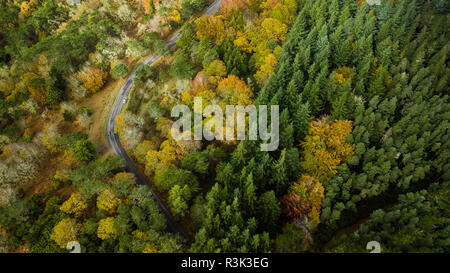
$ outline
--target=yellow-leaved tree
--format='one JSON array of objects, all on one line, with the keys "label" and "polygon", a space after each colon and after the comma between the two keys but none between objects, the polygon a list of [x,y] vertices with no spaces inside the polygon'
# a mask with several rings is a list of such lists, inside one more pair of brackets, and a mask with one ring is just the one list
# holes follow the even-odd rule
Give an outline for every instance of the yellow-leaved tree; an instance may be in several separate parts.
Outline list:
[{"label": "yellow-leaved tree", "polygon": [[21,3],[20,8],[20,13],[24,15],[25,17],[29,17],[31,15],[34,8],[34,5],[32,1],[25,1]]},{"label": "yellow-leaved tree", "polygon": [[346,138],[352,131],[352,121],[346,120],[329,122],[327,116],[325,118],[311,122],[309,132],[301,146],[304,151],[304,159],[301,163],[302,169],[307,173],[316,178],[323,183],[327,183],[336,172],[340,164],[348,160],[353,156],[354,150],[354,146],[346,142]]},{"label": "yellow-leaved tree", "polygon": [[123,172],[119,172],[114,176],[114,180],[118,180],[126,181],[131,184],[129,185],[132,186],[135,184],[135,175],[133,173]]},{"label": "yellow-leaved tree", "polygon": [[59,140],[61,136],[59,132],[59,129],[57,124],[53,123],[49,123],[44,126],[44,130],[43,131],[40,135],[41,139],[41,143],[52,153],[53,153],[57,152],[60,148],[59,147]]},{"label": "yellow-leaved tree", "polygon": [[336,173],[339,165],[348,160],[353,156],[354,150],[354,146],[346,142],[346,138],[352,131],[352,121],[344,120],[329,121],[327,116],[325,118],[311,122],[308,134],[301,145],[304,151],[304,157],[301,163],[303,174],[299,180],[294,182],[290,187],[287,194],[280,199],[285,213],[296,223],[309,223],[314,229],[319,223],[322,203],[324,196],[324,187]]},{"label": "yellow-leaved tree", "polygon": [[80,217],[87,208],[88,206],[86,202],[83,199],[80,193],[76,192],[71,194],[70,198],[63,203],[60,208],[60,210],[66,213],[70,214],[74,214],[75,217]]},{"label": "yellow-leaved tree", "polygon": [[149,176],[153,175],[154,172],[156,168],[160,161],[159,156],[159,152],[154,150],[149,150],[146,155],[145,172],[145,174]]},{"label": "yellow-leaved tree", "polygon": [[172,9],[170,12],[169,16],[169,20],[180,24],[181,22],[182,24],[182,18],[180,12],[176,9]]},{"label": "yellow-leaved tree", "polygon": [[238,77],[234,75],[230,75],[226,78],[222,79],[219,83],[216,91],[217,95],[219,95],[222,100],[221,104],[236,105],[241,105],[245,106],[253,103],[252,99],[253,95],[253,91],[247,86],[245,82]]},{"label": "yellow-leaved tree", "polygon": [[121,202],[122,201],[118,198],[117,198],[113,191],[109,190],[110,189],[106,189],[102,192],[101,192],[97,199],[97,208],[105,211],[111,214],[115,213],[117,209]]},{"label": "yellow-leaved tree", "polygon": [[222,19],[218,16],[214,17],[210,16],[204,16],[199,18],[195,21],[196,27],[196,35],[199,40],[206,37],[210,38],[217,45],[221,45],[226,38],[225,25]]},{"label": "yellow-leaved tree", "polygon": [[316,179],[308,175],[302,175],[302,177],[291,185],[287,194],[281,198],[281,202],[283,205],[283,209],[287,216],[295,220],[302,220],[306,218],[314,226],[318,224],[321,210],[321,206],[324,195],[324,189],[322,184]]},{"label": "yellow-leaved tree", "polygon": [[86,66],[77,74],[77,78],[82,84],[84,88],[85,88],[93,94],[94,93],[95,93],[101,89],[105,83],[108,75],[108,73],[94,66]]},{"label": "yellow-leaved tree", "polygon": [[264,60],[264,64],[260,67],[258,71],[256,72],[255,77],[257,81],[260,86],[263,86],[269,77],[273,74],[278,63],[278,61],[275,55],[274,54],[270,54],[266,56]]},{"label": "yellow-leaved tree", "polygon": [[155,244],[151,242],[147,242],[145,245],[145,247],[142,252],[143,253],[157,253],[158,250],[156,244]]},{"label": "yellow-leaved tree", "polygon": [[115,238],[118,234],[117,230],[115,226],[115,218],[113,217],[109,217],[107,218],[101,219],[99,222],[97,233],[98,238],[105,240],[112,238]]},{"label": "yellow-leaved tree", "polygon": [[55,241],[57,245],[58,245],[62,248],[66,248],[68,242],[72,241],[76,241],[81,228],[81,224],[78,224],[75,219],[70,218],[66,218],[62,220],[53,228],[53,231],[50,238]]},{"label": "yellow-leaved tree", "polygon": [[31,72],[27,72],[22,76],[21,77],[22,80],[25,85],[30,93],[31,96],[34,100],[43,105],[47,103],[47,99],[45,93],[45,80],[40,77],[36,74]]},{"label": "yellow-leaved tree", "polygon": [[209,64],[204,70],[206,74],[210,75],[210,77],[208,80],[211,84],[216,85],[221,78],[226,76],[227,74],[227,69],[225,64],[220,60],[215,60]]},{"label": "yellow-leaved tree", "polygon": [[144,164],[146,163],[146,155],[150,150],[154,150],[158,148],[156,146],[152,141],[146,140],[144,140],[144,141],[138,144],[133,153],[136,159],[139,163]]},{"label": "yellow-leaved tree", "polygon": [[342,85],[348,80],[352,80],[356,74],[356,73],[351,70],[352,69],[346,66],[342,66],[344,67],[339,67],[335,72],[335,81],[338,85]]},{"label": "yellow-leaved tree", "polygon": [[234,41],[234,45],[240,49],[242,51],[250,54],[251,53],[253,52],[253,49],[250,43],[246,34],[242,32],[238,32],[237,35],[237,37]]},{"label": "yellow-leaved tree", "polygon": [[133,235],[138,239],[144,242],[145,242],[145,246],[143,250],[142,249],[142,253],[157,253],[157,244],[151,241],[149,241],[147,235],[143,232],[139,230],[137,230],[133,232]]},{"label": "yellow-leaved tree", "polygon": [[286,38],[285,37],[286,32],[287,33],[288,29],[287,25],[274,18],[267,18],[262,22],[262,26],[265,32],[266,37],[270,40],[272,40],[276,42],[284,42]]}]

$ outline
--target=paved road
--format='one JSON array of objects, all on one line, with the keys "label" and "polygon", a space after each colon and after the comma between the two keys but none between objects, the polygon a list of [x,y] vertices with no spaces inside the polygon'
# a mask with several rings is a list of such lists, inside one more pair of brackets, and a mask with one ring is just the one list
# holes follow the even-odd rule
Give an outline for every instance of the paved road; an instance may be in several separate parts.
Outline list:
[{"label": "paved road", "polygon": [[[125,159],[127,171],[135,174],[137,179],[137,184],[145,185],[149,186],[155,200],[159,205],[161,211],[165,216],[167,220],[167,225],[169,230],[174,233],[178,233],[186,237],[186,235],[173,218],[169,210],[165,206],[159,197],[154,193],[143,174],[141,173],[127,154],[121,143],[118,135],[115,131],[116,125],[116,118],[121,112],[124,105],[124,102],[128,97],[135,75],[136,70],[145,64],[150,65],[161,56],[151,55],[140,64],[137,67],[130,75],[125,83],[122,87],[116,99],[109,116],[106,129],[107,133],[107,137],[109,144],[115,153]],[[221,0],[217,0],[201,15],[212,15],[219,9]],[[180,32],[167,42],[169,48],[173,47],[176,43],[181,35],[181,32]]]}]

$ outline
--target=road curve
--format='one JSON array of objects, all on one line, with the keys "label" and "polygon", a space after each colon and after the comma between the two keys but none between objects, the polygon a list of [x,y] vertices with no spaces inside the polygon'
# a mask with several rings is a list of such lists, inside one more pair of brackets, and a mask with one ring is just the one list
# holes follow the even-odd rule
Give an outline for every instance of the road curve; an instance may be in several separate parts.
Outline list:
[{"label": "road curve", "polygon": [[[144,176],[134,164],[133,162],[127,154],[121,143],[118,135],[115,131],[116,127],[116,118],[121,112],[124,105],[124,99],[127,99],[130,90],[135,77],[135,71],[145,64],[150,65],[161,56],[151,55],[140,64],[136,68],[129,76],[124,84],[121,88],[109,115],[106,128],[108,143],[115,153],[125,160],[126,168],[127,171],[135,174],[137,182],[137,184],[149,186],[153,196],[153,197],[158,204],[162,213],[165,215],[167,222],[168,229],[174,233],[178,233],[185,237],[186,235],[179,225],[176,222],[173,218],[169,210],[165,206],[159,197],[154,192]],[[216,0],[202,15],[202,16],[214,14],[220,7],[221,0]],[[181,31],[167,42],[169,48],[173,47],[176,43],[181,35]]]}]

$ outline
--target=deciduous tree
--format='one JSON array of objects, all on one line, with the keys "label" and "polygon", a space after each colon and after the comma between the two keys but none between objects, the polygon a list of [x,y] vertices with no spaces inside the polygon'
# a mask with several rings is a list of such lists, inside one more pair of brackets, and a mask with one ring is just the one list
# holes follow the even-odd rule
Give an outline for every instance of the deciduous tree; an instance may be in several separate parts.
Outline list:
[{"label": "deciduous tree", "polygon": [[76,241],[80,232],[81,226],[81,224],[79,224],[73,219],[69,218],[65,218],[54,227],[51,235],[51,239],[55,241],[60,248],[66,248],[67,244],[71,241]]}]

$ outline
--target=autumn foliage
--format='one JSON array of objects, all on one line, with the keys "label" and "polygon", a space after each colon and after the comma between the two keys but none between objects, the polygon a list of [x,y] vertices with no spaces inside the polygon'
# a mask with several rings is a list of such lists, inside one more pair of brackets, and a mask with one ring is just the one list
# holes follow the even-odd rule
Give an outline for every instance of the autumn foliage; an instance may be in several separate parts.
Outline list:
[{"label": "autumn foliage", "polygon": [[231,10],[233,9],[246,10],[250,7],[252,1],[250,0],[222,0],[221,3],[220,12],[226,14]]},{"label": "autumn foliage", "polygon": [[350,159],[354,153],[354,146],[350,144],[346,143],[346,138],[352,131],[352,121],[346,120],[329,122],[326,118],[311,122],[309,132],[301,146],[305,150],[304,159],[300,164],[305,172],[318,179],[322,182],[326,184],[337,171],[337,169],[341,163]]},{"label": "autumn foliage", "polygon": [[300,179],[292,184],[289,189],[288,193],[281,198],[281,202],[286,215],[295,221],[308,222],[315,226],[319,223],[322,201],[324,197],[324,187],[337,171],[338,167],[353,156],[354,150],[354,146],[346,142],[346,138],[352,131],[352,121],[347,120],[330,122],[326,116],[324,118],[311,122],[309,131],[304,141],[301,145],[304,150],[304,158],[301,162],[301,166],[304,172]]},{"label": "autumn foliage", "polygon": [[65,248],[70,241],[76,241],[81,228],[81,225],[77,223],[75,219],[69,218],[65,218],[54,227],[53,232],[51,235],[51,239],[55,241],[61,248]]},{"label": "autumn foliage", "polygon": [[335,80],[337,84],[342,85],[348,80],[352,80],[355,75],[356,75],[349,67],[343,66],[336,70],[335,75]]},{"label": "autumn foliage", "polygon": [[78,80],[82,83],[83,87],[85,88],[93,94],[94,93],[95,93],[101,89],[105,83],[108,75],[108,73],[94,66],[88,66],[78,73],[77,76]]},{"label": "autumn foliage", "polygon": [[87,208],[88,207],[86,203],[82,198],[81,194],[77,192],[71,194],[70,198],[61,205],[60,210],[64,212],[70,214],[74,214],[76,218],[77,217],[81,216],[83,213]]},{"label": "autumn foliage", "polygon": [[214,41],[215,45],[221,45],[226,37],[225,26],[223,20],[219,17],[206,16],[198,18],[195,22],[196,24],[196,35],[199,40],[203,38],[207,37]]},{"label": "autumn foliage", "polygon": [[98,196],[97,201],[97,208],[105,211],[111,214],[115,212],[120,204],[120,199],[116,197],[116,196],[111,190],[107,189],[106,189]]},{"label": "autumn foliage", "polygon": [[251,104],[252,100],[253,93],[251,89],[245,84],[245,82],[234,75],[230,75],[226,78],[225,78],[218,83],[217,94],[224,99],[227,104],[234,105],[246,105]]},{"label": "autumn foliage", "polygon": [[117,235],[117,230],[115,226],[115,220],[112,216],[107,218],[101,219],[99,222],[97,233],[98,238],[105,240],[112,238],[115,238]]},{"label": "autumn foliage", "polygon": [[319,223],[319,221],[321,206],[324,195],[324,187],[318,180],[308,175],[304,175],[290,187],[288,194],[282,197],[281,201],[284,206],[284,210],[287,216],[293,219],[300,219],[307,217],[311,223],[315,225]]}]

